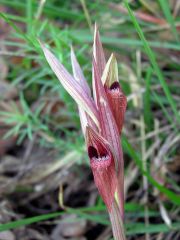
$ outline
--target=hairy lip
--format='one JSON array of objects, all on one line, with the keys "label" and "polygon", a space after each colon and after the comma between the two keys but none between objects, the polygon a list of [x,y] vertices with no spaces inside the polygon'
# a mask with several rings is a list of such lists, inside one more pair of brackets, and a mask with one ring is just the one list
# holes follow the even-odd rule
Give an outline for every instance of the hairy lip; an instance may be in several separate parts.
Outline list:
[{"label": "hairy lip", "polygon": [[100,162],[102,161],[106,161],[110,158],[109,157],[108,155],[100,157],[96,158],[98,157],[93,157],[92,160]]},{"label": "hairy lip", "polygon": [[112,162],[112,158],[108,155],[100,157],[97,157],[99,158],[94,157],[90,159],[91,165],[92,168],[98,170],[96,171],[101,171],[108,170],[108,169],[110,166]]},{"label": "hairy lip", "polygon": [[98,150],[94,147],[93,146],[89,146],[88,148],[88,152],[89,158],[93,160],[93,161],[102,162],[106,161],[110,159],[110,157],[106,149],[102,149],[102,148]]},{"label": "hairy lip", "polygon": [[109,167],[112,162],[112,157],[106,148],[101,146],[102,147],[97,148],[93,146],[89,146],[88,149],[88,154],[90,159],[91,165],[92,168],[97,170],[101,170],[105,169],[104,170]]}]

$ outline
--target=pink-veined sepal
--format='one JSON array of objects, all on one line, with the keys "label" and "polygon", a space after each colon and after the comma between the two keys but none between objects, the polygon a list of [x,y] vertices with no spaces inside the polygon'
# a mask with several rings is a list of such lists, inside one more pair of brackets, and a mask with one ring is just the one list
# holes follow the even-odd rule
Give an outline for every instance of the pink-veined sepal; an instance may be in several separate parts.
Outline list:
[{"label": "pink-veined sepal", "polygon": [[103,73],[102,80],[104,87],[105,88],[109,104],[116,122],[118,129],[120,135],[122,130],[122,129],[124,121],[124,117],[126,109],[127,103],[126,97],[122,91],[121,87],[118,80],[118,67],[116,59],[114,55],[112,54],[107,63]]},{"label": "pink-veined sepal", "polygon": [[109,145],[107,141],[96,132],[90,127],[87,127],[86,134],[86,139],[88,154],[90,160],[90,164],[93,174],[95,183],[101,196],[105,203],[109,211],[111,211],[112,204],[114,200],[115,193],[117,186],[117,178],[115,168],[114,159]]},{"label": "pink-veined sepal", "polygon": [[45,56],[51,68],[63,86],[67,91],[73,98],[77,103],[79,107],[83,109],[93,120],[98,127],[99,125],[98,113],[94,103],[93,100],[82,87],[79,82],[74,79],[74,78],[50,51],[41,42],[41,46]]}]

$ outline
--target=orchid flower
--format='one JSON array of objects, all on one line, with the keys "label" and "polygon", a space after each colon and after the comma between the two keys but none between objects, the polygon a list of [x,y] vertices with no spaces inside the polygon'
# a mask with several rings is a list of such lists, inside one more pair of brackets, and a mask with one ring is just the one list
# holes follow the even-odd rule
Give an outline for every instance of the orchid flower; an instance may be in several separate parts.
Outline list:
[{"label": "orchid flower", "polygon": [[63,86],[77,103],[78,107],[82,130],[85,138],[87,148],[87,152],[90,160],[90,164],[94,178],[95,183],[101,196],[107,207],[112,225],[114,238],[120,240],[125,239],[123,224],[124,212],[124,163],[120,137],[124,121],[124,116],[127,103],[125,95],[123,93],[118,80],[118,71],[117,62],[115,56],[112,54],[106,64],[106,61],[97,26],[95,26],[93,51],[92,70],[93,77],[92,81],[93,89],[93,98],[91,95],[91,91],[89,87],[77,60],[72,47],[71,48],[71,58],[73,73],[73,77],[58,60],[42,43],[41,46],[45,56],[51,68]]}]

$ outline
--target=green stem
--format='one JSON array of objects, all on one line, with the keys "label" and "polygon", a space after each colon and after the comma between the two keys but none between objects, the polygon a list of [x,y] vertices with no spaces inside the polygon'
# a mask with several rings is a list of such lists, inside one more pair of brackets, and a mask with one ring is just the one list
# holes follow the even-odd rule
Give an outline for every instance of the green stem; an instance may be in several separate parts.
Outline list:
[{"label": "green stem", "polygon": [[120,210],[118,206],[116,201],[114,199],[114,203],[113,201],[111,212],[110,210],[109,214],[112,227],[113,235],[115,240],[126,240],[125,234],[123,221],[121,217]]}]

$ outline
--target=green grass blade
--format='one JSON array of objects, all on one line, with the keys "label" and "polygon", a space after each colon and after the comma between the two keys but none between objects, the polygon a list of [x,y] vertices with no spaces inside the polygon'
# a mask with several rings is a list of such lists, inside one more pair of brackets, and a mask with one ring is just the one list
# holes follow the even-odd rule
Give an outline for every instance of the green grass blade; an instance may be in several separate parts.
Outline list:
[{"label": "green grass blade", "polygon": [[144,105],[143,109],[144,115],[144,120],[146,127],[147,130],[150,131],[152,129],[153,117],[151,109],[151,100],[150,95],[151,93],[150,88],[151,84],[152,68],[149,68],[147,71],[145,78],[146,87],[146,91],[145,91],[143,99],[144,99]]},{"label": "green grass blade", "polygon": [[[54,4],[50,2],[52,1],[46,1],[46,4],[44,9],[43,10],[44,13],[47,14],[52,17],[59,17],[63,19],[73,20],[76,19],[84,19],[84,17],[82,14],[78,13],[72,9],[67,9],[63,7],[59,6],[59,4],[53,5]],[[0,3],[18,10],[26,11],[26,6],[27,2],[25,1],[13,0],[1,0]],[[39,1],[33,1],[31,0],[32,2],[31,6],[32,10],[32,12],[35,12],[37,9],[39,5]]]},{"label": "green grass blade", "polygon": [[1,12],[0,13],[0,17],[12,27],[22,38],[30,44],[32,45],[30,46],[36,47],[36,44],[34,44],[38,41],[34,38],[32,39],[30,38],[29,37],[29,36],[23,33],[21,29],[14,24],[7,16],[7,15]]},{"label": "green grass blade", "polygon": [[166,109],[166,108],[163,103],[159,95],[154,92],[153,91],[153,95],[152,95],[157,102],[160,106],[161,107],[164,114],[164,117],[165,115],[170,124],[172,124],[175,130],[177,129],[176,125],[173,118],[171,116]]},{"label": "green grass blade", "polygon": [[179,205],[180,205],[180,196],[179,196],[162,185],[159,184],[148,172],[144,170],[143,166],[142,161],[139,156],[128,141],[126,137],[124,136],[123,135],[122,143],[124,150],[128,152],[128,153],[135,162],[136,164],[139,168],[142,174],[147,177],[148,181],[154,186],[161,192],[165,194],[174,204]]},{"label": "green grass blade", "polygon": [[141,223],[127,224],[127,235],[142,234],[149,233],[153,234],[154,233],[160,233],[174,231],[178,231],[180,227],[180,222],[175,222],[177,223],[173,223],[171,228],[169,227],[165,224],[149,224],[147,227],[145,224]]},{"label": "green grass blade", "polygon": [[176,30],[176,28],[173,17],[170,11],[170,8],[168,0],[158,0],[160,5],[167,20],[171,26],[172,32],[173,33],[175,38],[177,42],[179,42],[179,38],[178,34]]},{"label": "green grass blade", "polygon": [[84,13],[85,16],[89,27],[91,32],[93,29],[93,28],[90,15],[89,16],[89,12],[86,5],[86,1],[84,0],[80,0]]},{"label": "green grass blade", "polygon": [[33,25],[32,22],[33,17],[32,14],[32,0],[27,0],[26,5],[26,15],[27,23],[26,21],[27,25],[27,33],[30,34],[31,33],[32,25]]},{"label": "green grass blade", "polygon": [[[151,225],[147,226],[146,227],[144,223],[135,223],[131,224],[131,223],[126,224],[127,234],[128,235],[148,233],[154,233],[163,232],[176,231],[178,230],[180,226],[180,222],[177,222],[173,223],[171,228],[169,227],[165,224],[149,224]],[[64,212],[58,212],[42,215],[29,218],[27,218],[3,224],[0,225],[0,232],[6,231],[12,229],[19,228],[23,226],[32,224],[51,219],[58,217],[64,214],[66,212],[62,211]],[[97,219],[96,216],[91,214],[88,215],[84,213],[83,209],[77,209],[78,210],[74,209],[70,210],[67,210],[67,212],[72,213],[74,213],[80,216],[80,218],[84,218],[87,219],[87,215],[90,221],[96,222],[100,223],[104,225],[108,225],[109,223],[108,218],[106,221],[100,214]],[[97,211],[96,207],[91,211]],[[103,211],[105,210],[103,207]]]},{"label": "green grass blade", "polygon": [[[127,46],[132,48],[141,47],[143,46],[143,42],[137,39],[122,38],[112,37],[114,36],[109,37],[105,36],[101,36],[101,40],[103,44],[110,44],[114,46],[114,45],[119,47],[120,46],[122,47]],[[73,39],[75,38],[76,39],[83,43],[86,42],[91,43],[93,42],[93,38],[89,31],[85,30],[77,30],[71,29],[70,34]],[[149,41],[149,46],[154,47],[152,48],[169,49],[176,50],[180,50],[180,45],[176,43],[164,42],[153,41]]]},{"label": "green grass blade", "polygon": [[54,218],[59,216],[63,214],[62,212],[55,212],[57,213],[53,213],[37,216],[33,217],[19,220],[10,222],[9,223],[1,224],[0,225],[0,232],[5,231],[11,229],[19,228],[19,227],[27,225],[38,222]]},{"label": "green grass blade", "polygon": [[159,67],[157,63],[156,58],[154,53],[151,49],[148,42],[145,37],[143,32],[139,24],[130,7],[127,1],[127,0],[124,1],[124,2],[127,9],[129,13],[131,19],[138,33],[140,38],[143,43],[145,50],[149,58],[155,72],[163,89],[166,96],[173,111],[175,115],[178,122],[180,123],[180,120],[179,113],[178,113],[176,105],[173,99],[167,84]]}]

